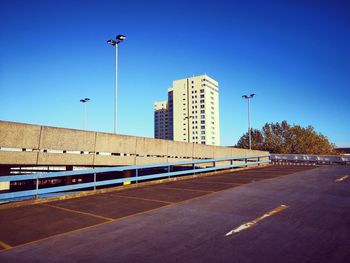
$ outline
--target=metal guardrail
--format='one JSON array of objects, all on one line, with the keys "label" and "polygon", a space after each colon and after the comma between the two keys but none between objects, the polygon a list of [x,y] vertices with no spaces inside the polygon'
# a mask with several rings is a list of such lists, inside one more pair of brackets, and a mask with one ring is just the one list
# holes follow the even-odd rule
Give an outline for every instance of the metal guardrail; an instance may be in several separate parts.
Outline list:
[{"label": "metal guardrail", "polygon": [[[87,188],[94,188],[95,191],[97,187],[104,186],[127,182],[133,182],[137,183],[140,181],[161,178],[169,178],[175,176],[200,173],[227,169],[241,167],[247,167],[253,165],[257,165],[270,162],[270,155],[257,155],[255,156],[240,156],[224,158],[198,160],[170,163],[141,165],[125,166],[106,168],[89,169],[85,170],[70,171],[30,174],[18,175],[0,176],[0,182],[9,182],[29,180],[35,180],[35,184],[36,188],[33,190],[11,192],[0,194],[0,200],[6,200],[20,197],[33,196],[38,198],[41,195]],[[76,176],[78,175],[93,175],[93,182],[81,183],[54,187],[40,188],[40,180],[45,179],[72,176]],[[128,170],[135,170],[135,176],[133,177],[122,178],[98,181],[96,176],[104,173],[130,171]],[[139,171],[145,169],[150,169],[153,168],[167,168],[167,172],[139,176]],[[171,167],[180,166],[185,166],[191,165],[190,170],[175,171],[171,171]],[[200,168],[196,167],[196,164],[204,164],[207,163],[212,163],[212,167]],[[217,166],[217,162],[225,162],[229,161],[230,165]],[[262,158],[268,159],[263,161]],[[233,163],[238,161],[241,163]]]},{"label": "metal guardrail", "polygon": [[350,156],[342,155],[317,155],[297,154],[271,154],[271,161],[274,162],[300,162],[307,163],[326,164],[350,164]]}]

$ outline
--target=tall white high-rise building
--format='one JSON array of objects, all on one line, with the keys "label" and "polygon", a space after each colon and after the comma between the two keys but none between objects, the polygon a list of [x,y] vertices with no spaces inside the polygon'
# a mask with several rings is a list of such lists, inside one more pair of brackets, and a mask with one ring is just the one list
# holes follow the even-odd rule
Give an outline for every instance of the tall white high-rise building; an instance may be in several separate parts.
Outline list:
[{"label": "tall white high-rise building", "polygon": [[[168,89],[167,116],[167,127],[168,131],[166,139],[202,144],[215,145],[220,145],[219,110],[218,82],[206,75],[202,75],[173,81],[173,87]],[[155,135],[160,133],[160,125],[156,126],[156,119],[155,121]],[[162,138],[160,137],[154,136],[157,138]]]}]

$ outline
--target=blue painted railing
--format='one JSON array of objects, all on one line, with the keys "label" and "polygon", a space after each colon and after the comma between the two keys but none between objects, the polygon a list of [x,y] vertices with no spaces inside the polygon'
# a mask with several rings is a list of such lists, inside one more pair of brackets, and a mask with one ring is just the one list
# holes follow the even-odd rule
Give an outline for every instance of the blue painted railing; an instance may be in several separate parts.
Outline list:
[{"label": "blue painted railing", "polygon": [[[0,194],[0,200],[5,200],[28,196],[38,197],[50,193],[55,193],[87,188],[94,188],[95,191],[97,187],[104,186],[127,182],[133,182],[138,183],[139,181],[163,178],[169,178],[175,176],[200,173],[228,169],[242,167],[247,167],[253,165],[258,165],[271,162],[270,159],[270,155],[241,156],[222,158],[188,161],[171,163],[155,164],[141,165],[125,166],[105,168],[101,168],[73,171],[55,172],[19,175],[0,176],[0,182],[9,182],[29,180],[36,180],[36,189],[23,191],[11,192]],[[55,187],[39,188],[39,182],[43,179],[72,176],[76,176],[78,175],[93,175],[93,182],[81,183]],[[97,175],[105,173],[129,171],[131,170],[135,171],[135,176],[131,177],[97,181]],[[139,171],[145,169],[150,169],[153,168],[167,168],[167,172],[163,173],[152,174],[139,176]],[[171,171],[171,167],[192,165],[189,170]],[[197,164],[212,163],[212,167],[200,168],[196,167]],[[217,162],[231,162],[227,165],[217,166]],[[233,163],[238,161],[241,163]]]}]

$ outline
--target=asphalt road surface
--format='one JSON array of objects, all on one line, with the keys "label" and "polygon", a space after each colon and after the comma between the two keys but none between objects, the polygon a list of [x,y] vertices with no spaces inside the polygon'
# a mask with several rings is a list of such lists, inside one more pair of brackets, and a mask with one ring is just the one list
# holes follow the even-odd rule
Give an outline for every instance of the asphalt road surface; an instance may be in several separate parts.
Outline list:
[{"label": "asphalt road surface", "polygon": [[328,166],[311,169],[307,167],[294,167],[270,166],[264,168],[224,174],[107,193],[84,197],[0,210],[0,262],[163,262],[342,262],[350,262],[350,166]]}]

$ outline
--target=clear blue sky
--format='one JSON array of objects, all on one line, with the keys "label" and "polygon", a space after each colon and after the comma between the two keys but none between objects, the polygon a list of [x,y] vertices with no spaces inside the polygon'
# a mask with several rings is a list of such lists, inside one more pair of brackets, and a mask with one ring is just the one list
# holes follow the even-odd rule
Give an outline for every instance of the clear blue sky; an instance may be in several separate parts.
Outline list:
[{"label": "clear blue sky", "polygon": [[119,75],[119,132],[124,134],[153,137],[153,102],[167,97],[167,88],[171,86],[173,80],[206,73],[219,82],[220,95],[221,139],[223,145],[234,145],[247,128],[247,104],[240,96],[247,93],[257,93],[252,102],[252,127],[260,129],[264,123],[286,120],[292,124],[312,125],[338,146],[350,146],[350,1],[181,1],[145,1],[66,0],[55,1],[0,0],[0,13],[0,120],[83,129],[83,108],[79,100],[85,97],[91,98],[88,107],[88,129],[109,132],[113,132],[114,49],[105,42],[119,33],[127,35],[127,40],[120,46]]}]

